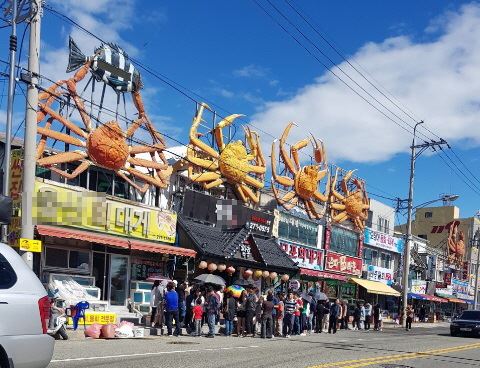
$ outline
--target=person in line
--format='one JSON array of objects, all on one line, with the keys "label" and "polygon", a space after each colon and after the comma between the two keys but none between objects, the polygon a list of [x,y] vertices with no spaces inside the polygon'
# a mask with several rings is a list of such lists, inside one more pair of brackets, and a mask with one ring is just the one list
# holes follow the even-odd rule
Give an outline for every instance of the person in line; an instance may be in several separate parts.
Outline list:
[{"label": "person in line", "polygon": [[261,325],[261,338],[272,338],[273,332],[273,312],[274,308],[273,299],[273,294],[270,290],[267,295],[266,300],[264,300],[262,304]]},{"label": "person in line", "polygon": [[[254,336],[256,336],[258,332],[259,333],[261,334],[262,322],[262,308],[265,297],[261,294],[258,298],[255,312],[254,327]],[[258,295],[257,291],[258,289],[255,290],[256,295]]]},{"label": "person in line", "polygon": [[195,294],[195,290],[192,288],[188,288],[188,293],[186,288],[186,290],[185,290],[187,294],[186,301],[186,308],[185,323],[187,331],[187,333],[192,333],[190,332],[195,331],[195,325],[192,313],[193,308],[196,306]]},{"label": "person in line", "polygon": [[244,337],[246,333],[245,327],[246,323],[246,300],[247,294],[245,290],[243,290],[240,297],[237,302],[237,336],[240,337]]},{"label": "person in line", "polygon": [[374,329],[376,331],[380,330],[379,329],[380,314],[381,314],[380,304],[377,303],[374,307],[373,310]]},{"label": "person in line", "polygon": [[411,306],[413,305],[408,305],[406,311],[406,331],[408,331],[412,329],[412,323],[414,318],[414,314],[415,312],[413,307]]},{"label": "person in line", "polygon": [[329,327],[330,313],[330,309],[331,305],[330,301],[327,300],[325,304],[325,312],[322,323],[322,329],[325,331],[327,331]]},{"label": "person in line", "polygon": [[296,300],[293,295],[293,293],[289,292],[287,298],[284,302],[284,310],[283,331],[283,335],[285,338],[289,338],[293,333],[294,315],[295,312],[297,307]]},{"label": "person in line", "polygon": [[194,336],[199,337],[201,336],[202,323],[203,311],[202,301],[201,298],[197,298],[195,302],[195,306],[192,309],[192,320],[194,323],[194,333],[193,331]]},{"label": "person in line", "polygon": [[361,314],[360,303],[357,303],[353,313],[353,320],[352,327],[353,325],[353,330],[359,330],[360,328],[360,318]]},{"label": "person in line", "polygon": [[172,336],[172,320],[176,321],[175,322],[175,330],[174,335],[177,336],[180,334],[179,308],[179,301],[177,292],[175,290],[175,285],[172,281],[167,284],[167,291],[165,294],[165,304],[166,316],[165,314],[166,319],[167,329],[168,336]]},{"label": "person in line", "polygon": [[214,291],[212,287],[207,288],[207,296],[205,306],[206,311],[207,315],[207,321],[209,329],[208,335],[206,337],[210,338],[214,338],[215,334],[215,330],[216,320],[219,308],[219,303],[218,298]]},{"label": "person in line", "polygon": [[328,332],[330,334],[333,332],[334,335],[337,331],[337,321],[339,317],[341,312],[340,309],[340,303],[339,299],[336,299],[335,303],[332,304],[330,308],[330,316]]},{"label": "person in line", "polygon": [[278,293],[278,303],[274,306],[276,313],[274,320],[275,320],[275,336],[279,337],[283,335],[283,330],[284,308],[284,303],[285,297],[283,293]]},{"label": "person in line", "polygon": [[345,305],[345,312],[344,321],[345,329],[350,330],[349,324],[350,318],[350,313],[347,301],[344,301]]},{"label": "person in line", "polygon": [[360,324],[359,329],[364,329],[365,325],[365,308],[363,304],[361,302],[360,307]]},{"label": "person in line", "polygon": [[236,301],[235,299],[230,291],[228,291],[225,295],[224,299],[223,308],[223,314],[225,322],[225,336],[230,337],[233,331],[233,322],[235,318],[236,312]]},{"label": "person in line", "polygon": [[316,316],[316,307],[317,301],[315,300],[312,292],[311,291],[308,295],[312,298],[309,304],[309,313],[307,316],[307,328],[310,335],[314,332],[316,319],[315,314]]},{"label": "person in line", "polygon": [[342,329],[346,329],[345,320],[345,319],[347,312],[347,306],[345,301],[344,300],[340,302],[341,313],[339,317],[339,328]]},{"label": "person in line", "polygon": [[426,310],[424,305],[423,304],[420,308],[419,313],[419,321],[421,322],[425,322],[426,316]]},{"label": "person in line", "polygon": [[183,281],[176,289],[178,296],[179,302],[179,317],[180,323],[184,323],[186,315],[186,290],[187,284]]},{"label": "person in line", "polygon": [[301,331],[301,311],[303,307],[303,302],[301,298],[299,296],[297,292],[294,292],[294,297],[296,301],[296,308],[294,314],[294,322],[293,335],[300,335]]},{"label": "person in line", "polygon": [[365,305],[365,330],[370,330],[371,318],[372,312],[372,308],[371,304],[367,302]]},{"label": "person in line", "polygon": [[250,334],[253,338],[255,335],[255,321],[256,309],[258,300],[253,287],[248,287],[247,290],[246,305],[245,310],[246,308],[246,335]]},{"label": "person in line", "polygon": [[310,312],[310,304],[307,300],[303,299],[302,300],[303,307],[300,310],[300,321],[301,331],[300,335],[302,336],[306,336],[306,332],[308,328],[308,316]]},{"label": "person in line", "polygon": [[155,319],[158,307],[163,296],[163,290],[160,289],[160,282],[159,280],[155,280],[152,286],[150,296],[151,317],[150,322],[151,320],[151,326],[155,328]]},{"label": "person in line", "polygon": [[315,316],[316,314],[316,320],[315,333],[322,333],[323,329],[323,322],[326,312],[327,314],[327,309],[325,305],[325,301],[321,300],[323,301],[318,301],[316,305]]}]

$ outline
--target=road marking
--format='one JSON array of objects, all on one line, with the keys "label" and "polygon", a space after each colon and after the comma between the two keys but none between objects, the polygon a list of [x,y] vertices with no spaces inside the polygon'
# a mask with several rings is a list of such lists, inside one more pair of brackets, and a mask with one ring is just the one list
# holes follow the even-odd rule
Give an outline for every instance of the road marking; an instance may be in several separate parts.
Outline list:
[{"label": "road marking", "polygon": [[185,350],[178,350],[157,352],[137,353],[130,354],[112,355],[106,356],[86,357],[72,358],[51,360],[51,363],[70,362],[79,361],[83,361],[113,359],[134,357],[145,356],[165,355],[170,354],[186,353],[214,351],[225,350],[246,349],[253,348],[259,348],[259,346],[252,345],[250,346],[226,347],[220,348],[193,349]]},{"label": "road marking", "polygon": [[402,360],[422,358],[426,358],[444,353],[460,351],[478,348],[480,348],[480,343],[473,344],[463,345],[459,346],[432,350],[421,352],[404,353],[400,354],[374,357],[327,363],[321,364],[309,367],[310,368],[323,368],[330,367],[353,368],[364,367],[369,365],[392,362]]}]

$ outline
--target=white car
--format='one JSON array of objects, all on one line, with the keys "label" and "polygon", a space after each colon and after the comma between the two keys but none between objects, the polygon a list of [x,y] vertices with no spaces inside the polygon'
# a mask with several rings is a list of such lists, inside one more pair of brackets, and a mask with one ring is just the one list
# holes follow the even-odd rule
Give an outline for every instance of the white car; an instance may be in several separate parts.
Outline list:
[{"label": "white car", "polygon": [[38,278],[19,255],[8,245],[0,243],[0,367],[31,368],[47,367],[52,357],[54,346],[54,339],[47,334],[48,321],[50,308],[49,299],[45,289]]}]

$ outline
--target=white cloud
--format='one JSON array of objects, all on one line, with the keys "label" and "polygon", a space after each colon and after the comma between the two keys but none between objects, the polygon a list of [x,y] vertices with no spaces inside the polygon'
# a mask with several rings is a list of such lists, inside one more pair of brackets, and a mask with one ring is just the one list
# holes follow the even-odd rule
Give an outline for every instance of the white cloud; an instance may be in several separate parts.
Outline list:
[{"label": "white cloud", "polygon": [[[380,43],[367,43],[353,55],[353,59],[367,70],[389,91],[427,123],[429,128],[445,139],[453,143],[480,145],[480,130],[478,122],[480,114],[480,72],[478,66],[480,62],[480,4],[470,4],[462,7],[456,12],[449,12],[432,21],[422,37],[430,40],[426,42],[418,42],[407,36],[389,38]],[[254,123],[278,137],[288,121],[296,121],[300,127],[291,131],[290,142],[305,138],[306,129],[325,141],[330,157],[336,160],[349,160],[359,162],[373,162],[387,160],[397,153],[407,151],[412,136],[396,126],[368,105],[329,73],[325,72],[311,84],[298,91],[295,96],[281,101],[267,102],[254,117]],[[359,78],[345,62],[340,66],[386,104],[386,100]],[[404,120],[414,123],[403,115]]]},{"label": "white cloud", "polygon": [[249,78],[256,77],[263,77],[268,73],[268,69],[265,68],[254,64],[250,64],[243,67],[239,69],[233,71],[233,75],[239,77],[245,77]]}]

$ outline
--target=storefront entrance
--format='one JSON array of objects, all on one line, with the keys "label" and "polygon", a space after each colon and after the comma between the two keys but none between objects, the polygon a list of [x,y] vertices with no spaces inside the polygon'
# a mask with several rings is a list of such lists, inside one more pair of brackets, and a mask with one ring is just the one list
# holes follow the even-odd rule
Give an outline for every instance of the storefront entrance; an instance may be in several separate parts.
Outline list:
[{"label": "storefront entrance", "polygon": [[109,254],[110,260],[109,300],[111,305],[125,305],[128,294],[128,284],[129,262],[129,257],[127,256],[113,254]]}]

